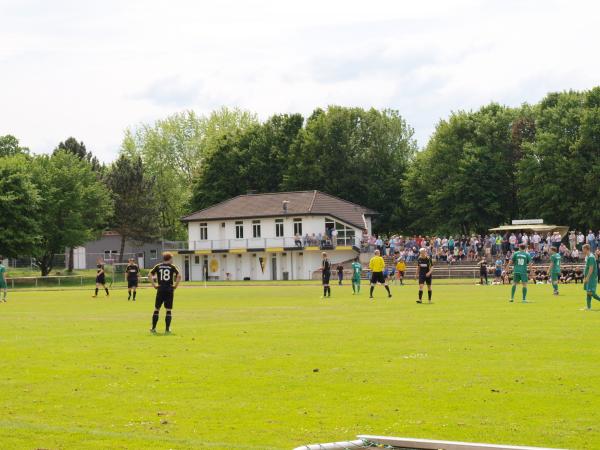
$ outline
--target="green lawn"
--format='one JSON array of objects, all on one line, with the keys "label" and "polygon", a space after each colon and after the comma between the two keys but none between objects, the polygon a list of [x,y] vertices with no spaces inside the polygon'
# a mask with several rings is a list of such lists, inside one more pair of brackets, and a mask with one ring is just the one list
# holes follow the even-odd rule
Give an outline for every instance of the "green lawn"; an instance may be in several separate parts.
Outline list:
[{"label": "green lawn", "polygon": [[[549,285],[530,287],[530,304],[508,304],[508,286],[446,285],[435,288],[433,305],[415,305],[416,286],[393,287],[394,299],[386,299],[382,287],[376,290],[376,302],[369,301],[366,285],[360,297],[351,296],[350,288],[333,286],[331,300],[320,300],[319,286],[221,286],[180,288],[176,293],[172,336],[149,334],[154,291],[142,289],[136,303],[126,301],[125,289],[115,290],[110,298],[91,299],[87,290],[11,292],[8,304],[0,304],[0,449],[178,449],[201,448],[245,449],[291,448],[301,444],[350,439],[362,433],[584,449],[600,449],[600,304],[594,305],[596,312],[579,311],[585,302],[581,285],[563,286],[560,298],[552,297]],[[159,329],[165,328],[162,313]]]}]

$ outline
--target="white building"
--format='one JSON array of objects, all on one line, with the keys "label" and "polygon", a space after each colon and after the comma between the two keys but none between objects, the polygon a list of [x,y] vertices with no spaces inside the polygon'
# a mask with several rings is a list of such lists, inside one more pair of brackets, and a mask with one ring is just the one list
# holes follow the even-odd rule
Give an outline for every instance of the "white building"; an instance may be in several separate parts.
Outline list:
[{"label": "white building", "polygon": [[371,234],[371,217],[375,211],[319,191],[292,192],[241,195],[186,216],[182,220],[188,224],[188,242],[165,243],[165,250],[171,250],[175,255],[175,263],[183,270],[185,280],[203,280],[206,275],[209,279],[228,280],[244,280],[310,279],[315,270],[320,269],[321,251],[327,251],[332,264],[346,262],[357,256],[363,234]]}]

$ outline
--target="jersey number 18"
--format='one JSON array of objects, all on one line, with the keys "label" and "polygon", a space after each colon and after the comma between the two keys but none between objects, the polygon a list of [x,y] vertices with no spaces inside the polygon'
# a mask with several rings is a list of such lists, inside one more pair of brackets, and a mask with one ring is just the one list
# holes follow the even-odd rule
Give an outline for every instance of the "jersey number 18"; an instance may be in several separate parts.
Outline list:
[{"label": "jersey number 18", "polygon": [[171,271],[168,269],[159,269],[159,275],[160,281],[169,281],[171,276]]}]

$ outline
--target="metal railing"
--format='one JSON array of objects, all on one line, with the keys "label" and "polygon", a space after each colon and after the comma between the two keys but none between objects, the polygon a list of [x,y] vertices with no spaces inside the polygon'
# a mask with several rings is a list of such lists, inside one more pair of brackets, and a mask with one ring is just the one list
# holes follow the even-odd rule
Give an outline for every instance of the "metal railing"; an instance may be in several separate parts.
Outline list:
[{"label": "metal railing", "polygon": [[[8,287],[11,289],[32,288],[58,288],[82,286],[89,286],[95,284],[95,275],[74,275],[56,276],[22,276],[10,277],[6,279]],[[126,284],[124,279],[122,280],[113,280],[116,285]],[[142,283],[147,282],[148,278],[146,277],[141,277],[139,278]]]},{"label": "metal railing", "polygon": [[257,238],[235,239],[200,240],[184,241],[163,241],[163,250],[184,250],[197,251],[208,250],[213,251],[241,249],[292,248],[296,247],[301,248],[312,246],[316,246],[320,248],[335,248],[339,246],[349,246],[360,247],[360,239],[353,237],[329,239],[308,238],[304,237],[297,239],[294,237],[278,237],[276,238]]}]

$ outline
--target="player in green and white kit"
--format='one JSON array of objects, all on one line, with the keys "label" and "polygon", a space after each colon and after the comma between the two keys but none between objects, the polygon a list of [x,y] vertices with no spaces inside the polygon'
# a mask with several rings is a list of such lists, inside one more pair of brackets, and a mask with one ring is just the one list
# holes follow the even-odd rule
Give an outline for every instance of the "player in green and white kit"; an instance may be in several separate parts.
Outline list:
[{"label": "player in green and white kit", "polygon": [[551,249],[550,264],[548,269],[548,273],[550,277],[553,289],[553,295],[559,295],[558,285],[558,281],[560,277],[561,273],[561,256],[558,252],[556,247],[552,245]]},{"label": "player in green and white kit", "polygon": [[591,303],[592,297],[600,302],[600,296],[596,295],[596,291],[598,280],[598,269],[595,256],[590,251],[590,244],[584,244],[582,248],[586,263],[584,273],[584,289],[586,292],[586,306],[585,310],[591,310]]},{"label": "player in green and white kit", "polygon": [[353,295],[359,294],[360,292],[362,266],[359,261],[359,258],[355,258],[355,259],[351,266],[352,270],[352,283]]},{"label": "player in green and white kit", "polygon": [[3,301],[7,303],[7,293],[6,272],[6,268],[2,263],[2,256],[0,256],[0,287],[3,291]]},{"label": "player in green and white kit", "polygon": [[525,251],[527,246],[524,244],[519,244],[519,250],[514,253],[511,260],[510,259],[507,265],[514,264],[513,279],[513,285],[512,285],[510,302],[514,302],[514,297],[518,283],[522,284],[523,303],[526,303],[528,276],[528,265],[531,261],[531,257],[529,253]]}]

